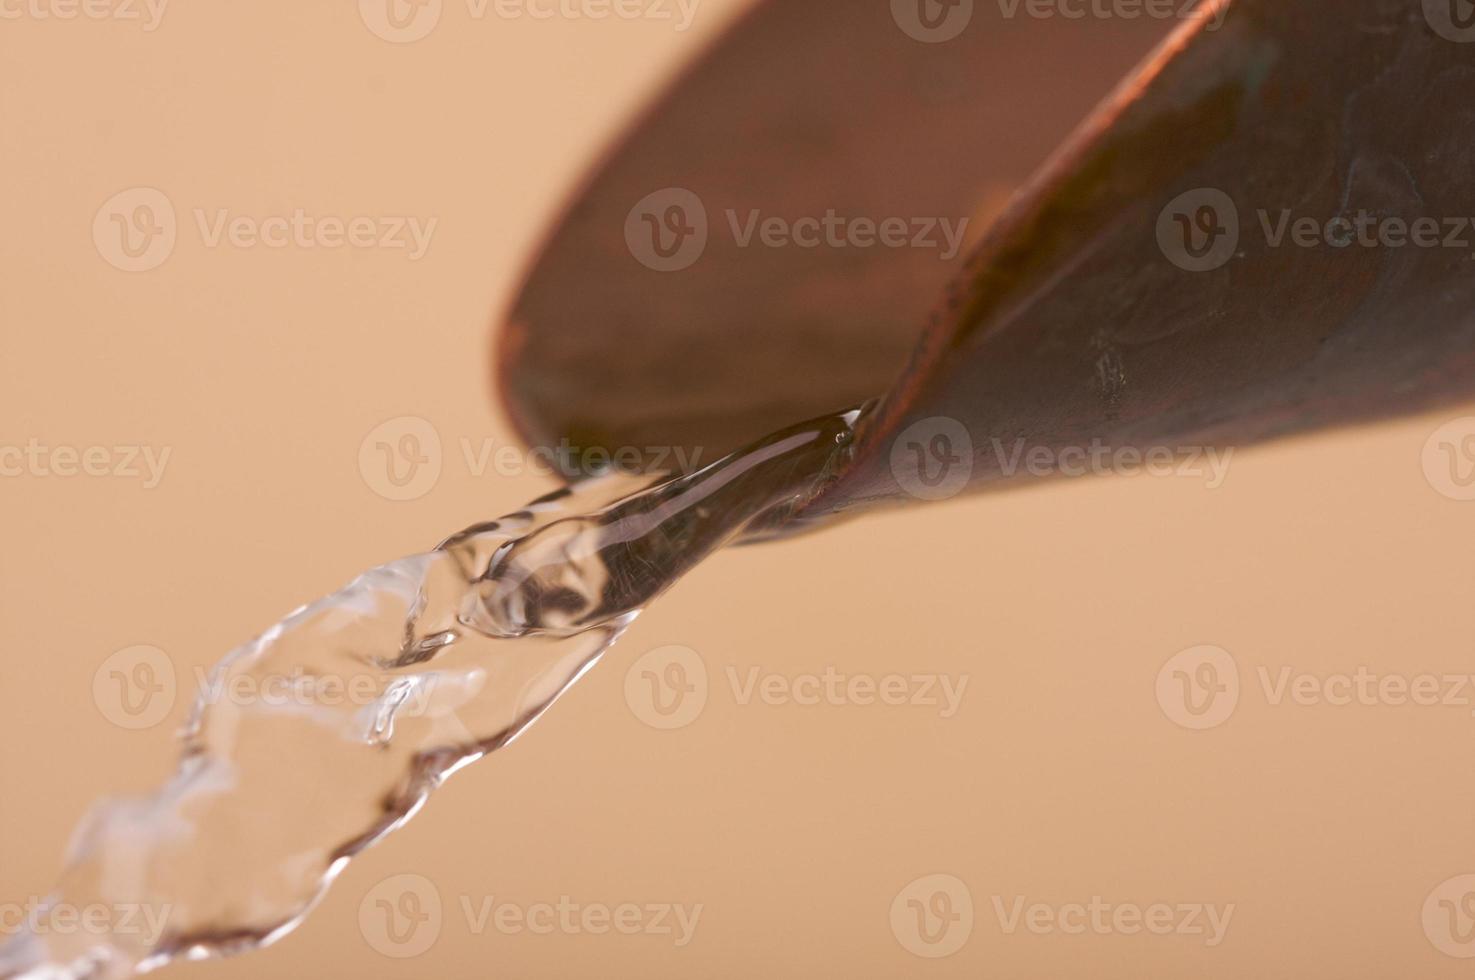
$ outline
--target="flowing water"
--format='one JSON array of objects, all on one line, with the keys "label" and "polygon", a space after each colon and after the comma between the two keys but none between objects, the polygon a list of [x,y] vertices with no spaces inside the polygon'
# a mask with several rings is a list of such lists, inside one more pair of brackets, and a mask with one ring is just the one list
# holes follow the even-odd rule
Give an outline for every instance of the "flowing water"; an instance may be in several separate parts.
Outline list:
[{"label": "flowing water", "polygon": [[[432,551],[391,562],[360,575],[339,592],[303,607],[220,661],[195,702],[176,775],[149,797],[99,803],[77,831],[65,871],[54,894],[0,950],[0,978],[113,980],[175,961],[235,953],[263,946],[295,928],[355,854],[409,820],[446,776],[515,739],[608,650],[644,606],[712,551],[736,539],[758,537],[783,522],[825,484],[848,451],[857,411],[786,429],[695,473],[668,480],[609,474],[544,498],[515,513],[457,533]],[[60,909],[129,909],[110,930],[55,928]]]}]

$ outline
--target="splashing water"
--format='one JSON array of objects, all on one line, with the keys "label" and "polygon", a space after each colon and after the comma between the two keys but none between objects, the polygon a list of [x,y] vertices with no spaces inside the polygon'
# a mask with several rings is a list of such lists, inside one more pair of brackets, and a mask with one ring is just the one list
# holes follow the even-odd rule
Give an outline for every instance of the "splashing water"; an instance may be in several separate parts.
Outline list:
[{"label": "splashing water", "polygon": [[[394,561],[364,573],[337,593],[301,608],[218,663],[194,704],[177,772],[151,796],[100,803],[83,823],[56,893],[0,951],[0,979],[116,980],[178,960],[231,954],[261,947],[295,929],[354,855],[408,821],[447,775],[516,739],[613,644],[644,606],[709,553],[734,539],[757,537],[779,525],[823,487],[847,453],[857,411],[781,431],[694,474],[669,480],[608,475],[551,495],[505,518],[465,529],[430,552]],[[133,910],[104,930],[54,928],[53,912],[90,907]]]}]

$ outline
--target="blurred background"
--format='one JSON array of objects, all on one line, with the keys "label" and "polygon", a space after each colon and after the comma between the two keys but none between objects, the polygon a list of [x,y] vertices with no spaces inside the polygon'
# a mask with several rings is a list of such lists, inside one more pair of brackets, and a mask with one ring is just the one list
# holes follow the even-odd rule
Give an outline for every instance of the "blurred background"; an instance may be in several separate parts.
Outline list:
[{"label": "blurred background", "polygon": [[[1236,452],[1223,476],[1107,477],[877,514],[800,539],[719,554],[651,608],[598,668],[517,744],[454,777],[413,824],[355,862],[300,931],[250,958],[167,968],[166,975],[210,977],[957,976],[1457,976],[1469,970],[1475,786],[1468,774],[1475,705],[1469,489],[1442,476],[1438,442],[1475,433],[1471,409]],[[638,107],[746,7],[742,0],[709,0],[596,19],[587,3],[543,20],[448,2],[427,34],[404,44],[370,3],[190,5],[29,0],[3,7],[0,156],[0,465],[0,691],[0,907],[16,908],[52,886],[72,828],[95,796],[146,791],[170,772],[196,669],[363,568],[428,545],[552,488],[548,478],[496,450],[518,444],[490,389],[491,328],[567,194]],[[110,658],[142,644],[165,653],[179,689],[126,718],[93,683]],[[673,648],[708,686],[675,727],[655,727],[626,679]],[[389,483],[360,450],[410,418],[438,453],[413,487]],[[441,911],[411,943],[388,941],[367,910],[407,887],[432,892]],[[529,909],[641,909],[639,929],[528,928]],[[373,228],[352,245],[258,237],[298,213]],[[1208,659],[1224,689],[1207,717],[1172,699],[1175,677]],[[903,686],[900,700],[801,696],[824,683]],[[177,215],[171,242],[160,236],[160,194]],[[1158,908],[1171,929],[1131,928]],[[136,239],[107,235],[120,214]]]}]

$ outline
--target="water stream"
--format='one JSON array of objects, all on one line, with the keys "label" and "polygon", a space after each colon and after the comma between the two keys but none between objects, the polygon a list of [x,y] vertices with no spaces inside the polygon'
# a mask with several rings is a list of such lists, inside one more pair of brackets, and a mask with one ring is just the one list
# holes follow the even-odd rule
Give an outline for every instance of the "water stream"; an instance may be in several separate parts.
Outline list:
[{"label": "water stream", "polygon": [[[79,828],[54,894],[0,950],[0,979],[116,980],[178,960],[232,954],[260,947],[294,930],[354,856],[409,820],[449,774],[512,742],[600,659],[646,605],[707,555],[734,540],[763,536],[819,491],[846,456],[858,411],[785,429],[692,474],[669,479],[608,474],[547,496],[504,518],[464,529],[432,550],[372,568],[332,595],[304,606],[221,660],[197,696],[174,777],[149,796],[98,803]],[[105,930],[56,927],[63,911],[95,907],[132,910]]]}]

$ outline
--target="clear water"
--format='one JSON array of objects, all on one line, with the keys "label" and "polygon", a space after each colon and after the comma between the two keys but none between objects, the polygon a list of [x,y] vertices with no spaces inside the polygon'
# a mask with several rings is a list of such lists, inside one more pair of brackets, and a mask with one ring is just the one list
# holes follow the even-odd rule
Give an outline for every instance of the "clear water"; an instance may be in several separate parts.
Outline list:
[{"label": "clear water", "polygon": [[303,607],[220,661],[193,708],[176,774],[149,797],[100,802],[80,827],[50,907],[131,909],[130,929],[48,929],[45,910],[0,948],[0,979],[105,980],[130,976],[174,961],[243,952],[271,942],[297,927],[352,857],[410,819],[447,775],[515,740],[608,650],[646,605],[709,553],[736,539],[763,536],[821,488],[846,454],[858,411],[783,430],[696,473],[668,480],[607,475],[544,498],[513,514],[460,531],[432,551],[391,562],[360,575],[339,592]]}]

